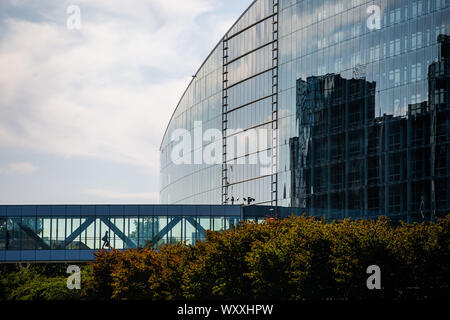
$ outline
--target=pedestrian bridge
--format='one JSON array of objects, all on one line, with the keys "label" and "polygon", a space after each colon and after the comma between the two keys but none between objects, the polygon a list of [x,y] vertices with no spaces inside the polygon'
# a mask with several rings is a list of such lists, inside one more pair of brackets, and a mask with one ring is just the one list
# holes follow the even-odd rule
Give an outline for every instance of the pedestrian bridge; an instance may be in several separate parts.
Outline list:
[{"label": "pedestrian bridge", "polygon": [[[266,207],[253,207],[210,205],[41,205],[37,206],[21,205],[0,205],[0,263],[29,262],[66,262],[89,261],[94,258],[93,253],[102,248],[109,243],[112,248],[121,250],[131,248],[150,246],[156,247],[166,243],[176,243],[182,241],[192,244],[205,238],[206,230],[218,231],[233,228],[242,220],[249,219],[261,219],[274,212],[274,208]],[[243,212],[250,212],[247,216]]]},{"label": "pedestrian bridge", "polygon": [[243,217],[241,206],[231,206],[187,205],[180,206],[150,205],[63,205],[47,206],[0,206],[0,262],[45,262],[88,261],[93,259],[93,253],[108,244],[113,248],[121,250],[151,245],[156,247],[164,243],[175,243],[181,241],[194,244],[198,240],[204,239],[206,230],[225,230],[237,225]]},{"label": "pedestrian bridge", "polygon": [[[253,220],[260,221],[269,216],[285,217],[306,214],[305,209],[267,206],[199,205],[41,205],[37,206],[21,205],[0,205],[0,263],[33,262],[79,262],[93,260],[95,251],[109,247],[121,250],[131,248],[151,246],[157,247],[165,243],[176,243],[184,241],[189,244],[194,244],[199,240],[205,239],[206,230],[217,231],[231,229],[243,220]],[[345,213],[341,210],[331,213],[325,210],[310,210],[308,214],[324,217],[333,220],[348,217],[359,218],[357,212]],[[375,219],[381,213],[373,213]]]}]

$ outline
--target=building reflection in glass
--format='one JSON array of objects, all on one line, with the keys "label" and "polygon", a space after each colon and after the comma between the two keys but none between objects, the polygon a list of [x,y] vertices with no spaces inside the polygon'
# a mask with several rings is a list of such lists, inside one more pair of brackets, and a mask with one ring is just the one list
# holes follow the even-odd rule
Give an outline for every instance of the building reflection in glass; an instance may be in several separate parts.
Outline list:
[{"label": "building reflection in glass", "polygon": [[299,135],[289,139],[291,183],[291,206],[305,208],[311,213],[332,219],[370,217],[383,214],[400,219],[414,221],[434,218],[449,213],[450,128],[449,124],[450,114],[448,99],[450,82],[449,75],[450,43],[448,36],[441,35],[438,40],[442,46],[439,60],[431,64],[428,71],[428,100],[408,105],[406,116],[397,116],[390,114],[376,115],[376,94],[377,84],[366,80],[357,73],[350,79],[344,79],[340,74],[330,74],[297,80],[296,93],[296,125]]}]

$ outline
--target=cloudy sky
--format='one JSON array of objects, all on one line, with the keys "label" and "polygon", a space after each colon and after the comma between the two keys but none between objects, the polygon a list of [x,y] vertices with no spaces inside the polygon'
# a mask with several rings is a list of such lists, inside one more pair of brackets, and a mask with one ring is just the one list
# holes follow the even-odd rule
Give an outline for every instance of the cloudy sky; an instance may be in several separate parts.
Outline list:
[{"label": "cloudy sky", "polygon": [[[0,0],[0,204],[34,204],[157,203],[159,199],[159,147],[165,128],[176,105],[192,76],[220,38],[252,1],[247,0],[72,0]],[[81,29],[74,28],[74,11],[68,10],[72,4],[81,10]]]}]

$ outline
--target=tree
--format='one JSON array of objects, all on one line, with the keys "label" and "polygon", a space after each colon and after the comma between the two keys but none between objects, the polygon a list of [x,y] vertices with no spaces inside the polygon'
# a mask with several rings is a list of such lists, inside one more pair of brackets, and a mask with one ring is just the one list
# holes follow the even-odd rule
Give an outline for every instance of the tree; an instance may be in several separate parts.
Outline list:
[{"label": "tree", "polygon": [[[79,291],[68,289],[66,284],[65,269],[61,265],[44,265],[10,266],[6,271],[0,278],[0,286],[2,289],[1,299],[6,300],[75,300],[80,299],[80,295]],[[60,270],[65,272],[60,273],[58,271]]]},{"label": "tree", "polygon": [[194,256],[185,272],[183,285],[185,292],[185,297],[189,299],[226,299],[230,300],[243,299],[250,299],[253,297],[252,286],[252,280],[247,275],[251,271],[246,260],[247,255],[251,252],[253,244],[257,241],[264,241],[270,238],[270,230],[271,226],[268,224],[259,225],[254,222],[250,222],[241,225],[232,230],[217,232],[208,231],[204,242],[198,241],[194,252]]},{"label": "tree", "polygon": [[[167,244],[155,250],[151,247],[124,250],[100,250],[91,264],[82,268],[82,293],[66,290],[66,265],[53,265],[1,266],[0,279],[0,299],[106,299],[129,300],[149,299],[156,300],[194,300],[217,299],[233,300],[266,299],[298,300],[313,299],[370,299],[374,298],[407,299],[448,298],[450,290],[449,262],[450,258],[450,216],[433,222],[394,225],[388,218],[382,217],[377,220],[349,220],[327,223],[323,220],[304,216],[280,220],[269,219],[261,223],[249,222],[243,223],[231,230],[219,232],[207,231],[206,240],[190,246],[185,243]],[[369,290],[367,286],[367,268],[374,265],[381,269],[382,290]]]}]

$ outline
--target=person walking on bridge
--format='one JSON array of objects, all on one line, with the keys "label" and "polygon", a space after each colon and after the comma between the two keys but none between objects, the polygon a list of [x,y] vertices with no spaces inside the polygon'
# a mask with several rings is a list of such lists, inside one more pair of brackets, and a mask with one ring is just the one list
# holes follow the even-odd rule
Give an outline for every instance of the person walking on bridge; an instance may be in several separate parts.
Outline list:
[{"label": "person walking on bridge", "polygon": [[106,246],[106,248],[111,249],[109,238],[109,233],[110,232],[106,231],[104,237],[102,238],[103,244],[102,248],[103,250]]}]

